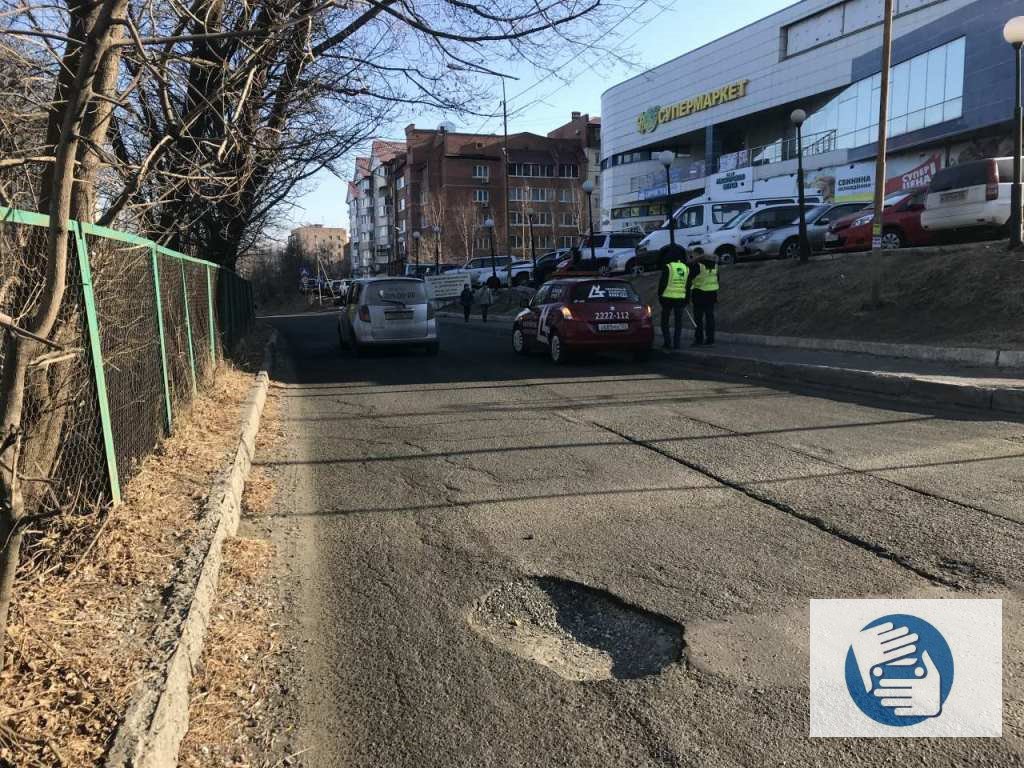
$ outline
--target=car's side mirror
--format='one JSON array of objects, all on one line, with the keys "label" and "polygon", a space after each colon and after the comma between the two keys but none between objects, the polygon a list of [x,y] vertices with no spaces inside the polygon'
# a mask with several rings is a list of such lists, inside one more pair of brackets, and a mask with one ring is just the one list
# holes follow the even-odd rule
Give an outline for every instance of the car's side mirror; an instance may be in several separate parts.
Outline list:
[{"label": "car's side mirror", "polygon": [[531,305],[531,300],[526,298],[521,298],[519,304],[520,308],[527,308]]}]

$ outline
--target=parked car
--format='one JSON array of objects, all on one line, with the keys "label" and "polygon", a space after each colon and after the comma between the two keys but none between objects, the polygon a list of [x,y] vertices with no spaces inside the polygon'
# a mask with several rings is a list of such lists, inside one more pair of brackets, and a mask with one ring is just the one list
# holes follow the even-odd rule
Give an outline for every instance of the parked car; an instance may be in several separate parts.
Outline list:
[{"label": "parked car", "polygon": [[[888,249],[925,245],[931,242],[931,236],[921,227],[921,215],[925,208],[926,188],[891,193],[884,201],[882,247]],[[834,221],[829,226],[824,243],[826,250],[840,252],[864,251],[872,249],[874,211],[870,207]]]},{"label": "parked car", "polygon": [[535,286],[544,283],[552,273],[556,270],[558,266],[570,253],[570,249],[564,248],[550,251],[537,258],[536,270],[533,276]]},{"label": "parked car", "polygon": [[938,170],[930,182],[924,211],[921,215],[921,224],[924,230],[933,233],[959,230],[1002,229],[1008,224],[1011,212],[1011,193],[1013,174],[1013,158],[990,158],[961,164]]},{"label": "parked car", "polygon": [[654,338],[651,308],[645,305],[630,283],[621,279],[598,278],[552,280],[542,286],[528,306],[517,315],[513,323],[513,350],[524,355],[536,348],[545,348],[551,360],[557,364],[563,363],[575,352],[623,351],[632,353],[636,359],[645,359],[650,353]]},{"label": "parked car", "polygon": [[767,230],[785,226],[796,220],[799,215],[800,207],[796,204],[785,204],[750,210],[739,214],[716,231],[702,238],[700,244],[705,253],[717,255],[720,264],[732,264],[744,257],[750,257],[745,243],[755,236]]},{"label": "parked car", "polygon": [[465,274],[469,279],[470,284],[474,287],[486,282],[491,278],[496,276],[501,285],[508,285],[509,273],[509,267],[511,263],[511,275],[513,284],[519,285],[528,283],[532,275],[532,261],[514,260],[508,256],[498,256],[493,258],[489,257],[479,257],[472,259],[460,268],[449,270],[449,273]]},{"label": "parked car", "polygon": [[[799,219],[784,226],[773,228],[761,233],[744,237],[741,241],[741,249],[749,253],[752,258],[777,258],[796,259],[800,256]],[[829,226],[839,219],[864,209],[866,203],[860,202],[829,204],[817,206],[807,211],[805,217],[808,239],[811,251],[816,252],[823,250]]]},{"label": "parked car", "polygon": [[439,339],[433,308],[428,300],[425,282],[421,279],[400,277],[380,277],[353,280],[339,314],[337,326],[340,346],[351,349],[358,355],[367,348],[381,346],[412,345],[422,346],[431,355],[439,352]]},{"label": "parked car", "polygon": [[[782,190],[769,188],[759,197],[749,197],[730,200],[714,200],[708,196],[692,200],[676,211],[674,217],[675,222],[674,235],[677,244],[687,247],[699,244],[702,239],[734,220],[737,215],[776,206],[797,203],[794,184],[792,189],[782,194],[773,194]],[[640,268],[646,270],[660,268],[663,250],[670,244],[668,218],[661,226],[644,237],[637,245],[637,258]],[[822,203],[821,195],[811,188],[805,191],[805,202],[809,205]]]},{"label": "parked car", "polygon": [[[593,257],[600,259],[607,259],[608,268],[611,273],[623,273],[637,271],[639,266],[636,257],[636,246],[644,237],[643,232],[601,232],[594,235]],[[583,238],[579,248],[585,259],[591,258],[590,235]]]}]

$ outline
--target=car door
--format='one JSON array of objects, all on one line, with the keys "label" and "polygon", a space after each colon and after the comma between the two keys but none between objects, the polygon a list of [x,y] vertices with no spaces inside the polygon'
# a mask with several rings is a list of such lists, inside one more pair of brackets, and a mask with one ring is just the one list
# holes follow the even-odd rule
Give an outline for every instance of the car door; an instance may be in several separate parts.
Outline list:
[{"label": "car door", "polygon": [[524,335],[527,339],[538,340],[539,321],[543,305],[545,304],[548,295],[550,291],[550,285],[544,285],[534,296],[527,308],[529,313],[522,320],[522,327]]},{"label": "car door", "polygon": [[[927,190],[919,190],[901,203],[896,209],[891,212],[892,224],[899,227],[904,234],[906,245],[910,246],[927,244],[930,240],[930,234],[921,227],[921,214],[924,210],[927,197]],[[884,220],[889,225],[889,215]]]},{"label": "car door", "polygon": [[545,344],[549,343],[551,332],[558,318],[557,312],[566,292],[566,285],[562,283],[554,283],[548,286],[548,290],[542,298],[542,302],[539,306],[538,324],[536,337],[539,342]]}]

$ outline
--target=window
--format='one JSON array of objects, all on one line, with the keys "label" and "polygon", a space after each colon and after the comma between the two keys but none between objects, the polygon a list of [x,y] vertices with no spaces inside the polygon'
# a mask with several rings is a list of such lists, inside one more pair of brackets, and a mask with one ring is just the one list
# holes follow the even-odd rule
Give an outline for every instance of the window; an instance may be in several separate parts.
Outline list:
[{"label": "window", "polygon": [[724,204],[717,204],[712,206],[712,224],[725,224],[737,215],[750,209],[750,203],[726,203]]},{"label": "window", "polygon": [[405,211],[406,209],[406,200],[403,196],[399,201],[399,211]]},{"label": "window", "polygon": [[572,227],[577,227],[577,218],[575,214],[570,212],[563,212],[561,215],[561,226]]},{"label": "window", "polygon": [[406,180],[404,176],[399,176],[396,182],[396,189],[401,190],[405,188],[406,184]]},{"label": "window", "polygon": [[[479,237],[474,240],[474,244],[475,250],[485,250],[489,248],[489,238],[485,237]],[[481,264],[476,264],[477,267],[483,266],[482,262]],[[473,261],[469,264],[473,265]]]},{"label": "window", "polygon": [[563,188],[559,190],[559,202],[564,203],[569,203],[573,201],[573,197],[572,190],[568,188]]},{"label": "window", "polygon": [[687,228],[701,226],[703,225],[703,206],[696,206],[685,209],[677,218],[677,226],[681,228]]},{"label": "window", "polygon": [[642,235],[629,233],[612,233],[610,239],[610,248],[615,249],[624,248],[626,249],[635,248],[638,243],[642,239]]},{"label": "window", "polygon": [[531,188],[529,191],[529,200],[533,202],[554,202],[555,198],[555,190],[551,188]]},{"label": "window", "polygon": [[523,225],[524,221],[524,217],[522,212],[518,211],[511,211],[509,214],[509,221],[510,225],[515,226],[519,226]]},{"label": "window", "polygon": [[564,248],[571,248],[575,245],[576,237],[574,236],[561,236],[559,239],[559,247]]},{"label": "window", "polygon": [[[892,67],[890,72],[889,135],[896,136],[962,117],[963,109],[963,88],[966,47],[965,38],[959,38]],[[877,121],[880,86],[880,75],[874,75],[849,86],[821,109],[809,117],[803,128],[805,137],[830,133],[835,133],[836,149],[847,149],[873,143],[877,138]]]},{"label": "window", "polygon": [[579,178],[579,167],[575,164],[559,164],[558,172],[559,178]]},{"label": "window", "polygon": [[554,240],[553,236],[546,234],[537,235],[535,239],[536,243],[536,247],[544,249],[549,249],[553,247]]},{"label": "window", "polygon": [[509,240],[510,247],[514,248],[519,249],[523,248],[523,237],[520,235],[510,235]]},{"label": "window", "polygon": [[485,189],[475,189],[473,198],[474,202],[478,204],[487,204],[489,201],[489,191]]},{"label": "window", "polygon": [[520,202],[526,200],[526,192],[525,188],[517,187],[513,187],[509,189],[509,201],[514,202]]},{"label": "window", "polygon": [[551,289],[551,285],[545,285],[537,292],[531,302],[531,306],[535,307],[540,306],[546,303]]},{"label": "window", "polygon": [[533,222],[535,226],[551,226],[553,219],[551,212],[534,212],[533,217]]},{"label": "window", "polygon": [[473,178],[478,179],[485,180],[489,180],[489,169],[486,165],[473,165]]},{"label": "window", "polygon": [[508,175],[514,177],[530,177],[549,178],[554,177],[555,166],[551,164],[525,163],[508,163]]}]

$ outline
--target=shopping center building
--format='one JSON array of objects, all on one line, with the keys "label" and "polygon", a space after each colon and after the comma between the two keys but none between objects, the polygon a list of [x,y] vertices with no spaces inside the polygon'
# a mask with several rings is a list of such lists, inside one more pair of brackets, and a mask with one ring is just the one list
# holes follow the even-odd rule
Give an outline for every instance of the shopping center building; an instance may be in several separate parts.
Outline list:
[{"label": "shopping center building", "polygon": [[[790,114],[799,107],[809,115],[802,129],[807,185],[828,200],[870,200],[877,152],[883,0],[805,0],[607,90],[602,97],[602,220],[607,229],[656,228],[665,218],[668,200],[665,169],[657,160],[658,151],[669,149],[678,154],[670,170],[673,205],[705,194],[717,199],[796,193],[797,145]],[[886,184],[889,191],[926,185],[936,169],[975,158],[1011,155],[1014,77],[1013,50],[1001,37],[1005,21],[1022,13],[1021,0],[895,0]]]}]

